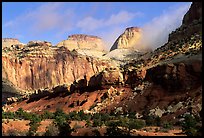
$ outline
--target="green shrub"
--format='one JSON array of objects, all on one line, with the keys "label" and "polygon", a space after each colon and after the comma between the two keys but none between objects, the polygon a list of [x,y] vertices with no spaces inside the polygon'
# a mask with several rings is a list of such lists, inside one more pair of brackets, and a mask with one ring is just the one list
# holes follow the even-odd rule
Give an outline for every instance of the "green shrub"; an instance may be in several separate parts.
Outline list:
[{"label": "green shrub", "polygon": [[101,121],[108,121],[110,118],[109,119],[109,115],[110,114],[105,113],[101,114]]},{"label": "green shrub", "polygon": [[91,120],[86,120],[86,124],[85,125],[86,127],[90,127],[92,125],[90,121]]},{"label": "green shrub", "polygon": [[81,118],[76,111],[71,112],[69,113],[69,117],[73,120],[76,120],[81,121]]},{"label": "green shrub", "polygon": [[72,131],[73,131],[73,128],[72,130],[69,124],[71,123],[67,121],[69,120],[66,120],[66,117],[62,116],[56,116],[55,121],[54,119],[54,124],[58,127],[59,131],[59,136],[70,136]]},{"label": "green shrub", "polygon": [[168,133],[168,130],[170,129],[162,128],[161,127],[160,132]]},{"label": "green shrub", "polygon": [[172,124],[169,122],[164,122],[163,124],[162,122],[162,127],[166,129],[171,129],[172,128]]},{"label": "green shrub", "polygon": [[15,114],[16,113],[12,112],[8,111],[10,112],[2,112],[2,119],[12,119],[16,118]]},{"label": "green shrub", "polygon": [[95,113],[92,115],[92,119],[101,119],[101,117],[100,113]]},{"label": "green shrub", "polygon": [[[41,119],[54,119],[55,116],[56,115],[52,113],[46,110],[47,111],[43,111],[45,112],[41,115]],[[57,113],[56,112],[56,114],[57,114]]]},{"label": "green shrub", "polygon": [[106,131],[105,136],[127,136],[127,134],[123,129],[122,131],[119,127],[118,129],[119,123],[119,121],[110,121],[108,124],[109,127],[108,127]]},{"label": "green shrub", "polygon": [[143,128],[146,124],[143,120],[134,119],[130,119],[129,122],[128,126],[129,124],[129,129],[139,129]]},{"label": "green shrub", "polygon": [[5,132],[1,134],[3,135],[1,136],[26,136],[26,133],[25,132],[21,132],[17,130],[13,129],[8,129],[10,130],[7,130],[6,134]]},{"label": "green shrub", "polygon": [[59,135],[59,131],[58,127],[55,126],[57,125],[52,124],[46,127],[46,133],[45,131],[44,136],[58,136]]},{"label": "green shrub", "polygon": [[103,122],[102,123],[101,119],[94,119],[93,122],[93,127],[102,126]]},{"label": "green shrub", "polygon": [[30,119],[29,127],[30,126],[28,133],[28,136],[34,136],[35,135],[37,130],[40,125],[41,119],[38,115],[34,114],[33,114]]},{"label": "green shrub", "polygon": [[156,116],[148,115],[145,119],[146,121],[146,125],[151,126],[160,126],[161,125],[161,121],[160,117]]},{"label": "green shrub", "polygon": [[62,109],[58,108],[57,108],[54,114],[55,117],[59,116],[66,117],[66,115]]},{"label": "green shrub", "polygon": [[183,118],[185,119],[181,125],[182,125],[182,129],[185,133],[187,136],[196,136],[198,131],[198,128],[196,127],[197,123],[196,119],[192,115],[188,114]]}]

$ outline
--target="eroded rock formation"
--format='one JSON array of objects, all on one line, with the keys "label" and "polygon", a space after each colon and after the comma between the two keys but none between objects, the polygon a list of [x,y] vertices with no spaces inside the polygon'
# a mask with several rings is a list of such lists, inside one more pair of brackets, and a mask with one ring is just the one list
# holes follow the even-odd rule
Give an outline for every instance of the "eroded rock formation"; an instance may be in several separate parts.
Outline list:
[{"label": "eroded rock formation", "polygon": [[13,45],[20,44],[20,41],[18,39],[12,38],[2,38],[2,49],[6,47],[11,47]]},{"label": "eroded rock formation", "polygon": [[131,28],[127,28],[124,33],[119,36],[111,48],[110,51],[117,49],[131,49],[136,48],[134,49],[140,50],[140,48],[139,47],[135,47],[139,44],[141,37],[141,29],[137,27],[129,27]]},{"label": "eroded rock formation", "polygon": [[146,79],[151,82],[151,81],[162,86],[165,89],[169,91],[188,90],[192,89],[194,87],[201,85],[202,64],[202,61],[200,60],[194,60],[190,61],[190,60],[185,63],[186,62],[182,62],[167,64],[159,65],[155,67],[148,70],[147,71]]},{"label": "eroded rock formation", "polygon": [[91,57],[79,55],[76,51],[71,52],[63,47],[58,48],[54,47],[35,46],[33,47],[27,47],[21,50],[17,51],[11,51],[8,53],[3,52],[2,59],[2,69],[3,77],[13,83],[14,86],[23,90],[32,90],[44,88],[51,88],[63,84],[72,84],[76,80],[83,79],[85,75],[88,82],[91,77],[109,67],[114,66],[110,61],[95,59]]},{"label": "eroded rock formation", "polygon": [[76,49],[74,50],[81,49],[85,49],[94,50],[103,51],[105,49],[105,45],[101,38],[100,38],[96,36],[87,35],[81,34],[76,34],[68,36],[68,39],[58,43],[57,46],[64,46],[70,50]]}]

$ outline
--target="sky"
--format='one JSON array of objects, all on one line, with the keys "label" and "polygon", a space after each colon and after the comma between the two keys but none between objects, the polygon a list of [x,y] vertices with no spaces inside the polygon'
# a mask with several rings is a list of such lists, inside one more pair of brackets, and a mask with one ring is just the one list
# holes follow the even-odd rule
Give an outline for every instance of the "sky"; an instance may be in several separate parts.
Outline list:
[{"label": "sky", "polygon": [[142,42],[154,49],[161,45],[167,41],[169,33],[173,31],[181,25],[183,17],[190,7],[191,2],[2,2],[2,38],[16,38],[25,44],[32,40],[50,41],[54,46],[61,41],[67,39],[69,35],[76,34],[80,34],[95,35],[101,37],[106,43],[106,48],[110,49],[116,39],[129,27],[138,27],[142,28],[145,37],[143,37]]}]

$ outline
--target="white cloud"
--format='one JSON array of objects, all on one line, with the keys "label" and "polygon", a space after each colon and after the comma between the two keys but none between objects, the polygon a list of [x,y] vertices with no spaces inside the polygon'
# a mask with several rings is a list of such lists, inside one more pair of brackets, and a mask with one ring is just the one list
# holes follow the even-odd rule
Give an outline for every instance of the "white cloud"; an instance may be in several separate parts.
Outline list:
[{"label": "white cloud", "polygon": [[153,49],[154,49],[161,46],[167,42],[168,40],[168,35],[177,28],[181,25],[183,17],[188,10],[190,6],[190,3],[186,4],[180,5],[180,7],[176,7],[172,8],[172,7],[167,11],[163,12],[163,14],[157,17],[156,17],[151,21],[147,23],[142,27],[143,33],[143,37],[141,43],[142,45],[147,46]]},{"label": "white cloud", "polygon": [[93,19],[95,18],[88,16],[90,17],[87,17],[77,23],[77,27],[81,28],[83,31],[92,31],[101,27],[102,25],[103,27],[103,24],[104,20],[102,19]]},{"label": "white cloud", "polygon": [[116,14],[114,14],[110,15],[110,17],[106,19],[105,18],[101,19],[97,19],[93,17],[89,16],[90,17],[86,17],[78,22],[77,24],[77,28],[78,27],[84,31],[86,32],[93,31],[97,29],[99,29],[105,27],[111,27],[109,26],[124,24],[129,22],[137,16],[143,15],[139,12],[133,13],[126,11],[121,11]]},{"label": "white cloud", "polygon": [[64,6],[63,4],[65,3],[55,3],[51,2],[53,3],[47,3],[42,5],[34,10],[28,12],[16,17],[16,18],[6,23],[5,23],[4,27],[17,28],[20,26],[22,26],[27,25],[25,26],[29,29],[25,31],[32,31],[32,33],[36,34],[40,33],[54,29],[58,29],[59,32],[70,30],[73,26],[72,25],[72,20],[69,19],[74,16],[74,12],[71,10],[65,10],[62,15],[61,10]]},{"label": "white cloud", "polygon": [[109,26],[110,25],[114,25],[124,23],[126,23],[130,21],[134,18],[136,17],[134,16],[139,16],[142,14],[139,12],[135,13],[131,13],[126,11],[121,11],[117,14],[114,14],[110,16],[110,17],[105,23],[105,25]]}]

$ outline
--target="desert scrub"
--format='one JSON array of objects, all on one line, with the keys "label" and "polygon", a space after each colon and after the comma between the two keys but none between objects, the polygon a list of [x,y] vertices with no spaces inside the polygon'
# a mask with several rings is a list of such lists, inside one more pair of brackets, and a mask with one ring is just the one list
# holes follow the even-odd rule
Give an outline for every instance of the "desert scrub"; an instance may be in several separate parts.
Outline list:
[{"label": "desert scrub", "polygon": [[182,129],[185,133],[187,136],[197,136],[199,131],[200,127],[197,127],[197,123],[198,123],[195,117],[190,114],[187,114],[186,116],[185,114],[184,121],[181,123]]},{"label": "desert scrub", "polygon": [[58,136],[59,135],[59,131],[58,126],[57,128],[54,124],[50,124],[50,125],[46,127],[46,133],[45,131],[44,136]]}]

